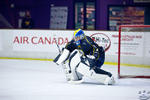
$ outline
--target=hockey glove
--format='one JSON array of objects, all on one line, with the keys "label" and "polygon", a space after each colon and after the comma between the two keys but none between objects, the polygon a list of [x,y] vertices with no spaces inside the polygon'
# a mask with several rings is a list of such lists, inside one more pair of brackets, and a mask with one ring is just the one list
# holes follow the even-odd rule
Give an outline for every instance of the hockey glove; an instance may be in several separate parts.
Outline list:
[{"label": "hockey glove", "polygon": [[90,66],[90,70],[95,68],[96,66],[96,61],[94,56],[90,55],[88,55],[87,58],[89,62]]}]

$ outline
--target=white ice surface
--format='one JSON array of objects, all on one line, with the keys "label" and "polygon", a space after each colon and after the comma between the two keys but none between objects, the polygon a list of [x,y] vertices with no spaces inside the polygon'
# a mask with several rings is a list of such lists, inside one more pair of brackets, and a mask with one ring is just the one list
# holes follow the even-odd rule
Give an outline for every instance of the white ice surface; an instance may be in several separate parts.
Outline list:
[{"label": "white ice surface", "polygon": [[102,85],[93,80],[86,78],[84,78],[84,83],[76,85],[74,84],[68,84],[65,79],[65,76],[61,67],[56,65],[52,62],[46,61],[40,61],[18,60],[6,60],[0,59],[0,100],[140,100],[139,97],[140,96],[139,91],[150,91],[150,79],[117,79],[117,70],[116,66],[104,65],[103,68],[107,70],[112,72],[114,75],[116,80],[116,84],[112,86],[108,86]]}]

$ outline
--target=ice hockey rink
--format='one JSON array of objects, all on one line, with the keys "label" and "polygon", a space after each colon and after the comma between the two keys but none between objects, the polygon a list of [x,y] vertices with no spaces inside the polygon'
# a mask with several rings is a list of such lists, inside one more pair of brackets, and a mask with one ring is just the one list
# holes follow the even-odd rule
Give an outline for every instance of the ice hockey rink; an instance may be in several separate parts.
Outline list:
[{"label": "ice hockey rink", "polygon": [[[116,83],[115,85],[111,86],[102,85],[95,81],[84,77],[84,82],[81,84],[68,84],[65,79],[65,76],[61,67],[62,66],[57,66],[56,64],[51,61],[28,60],[23,60],[5,59],[0,59],[0,100],[150,100],[150,79],[118,79],[117,76],[117,66],[105,65],[101,68],[107,69],[105,70],[112,72],[115,77]],[[142,99],[142,95],[144,99]]]}]

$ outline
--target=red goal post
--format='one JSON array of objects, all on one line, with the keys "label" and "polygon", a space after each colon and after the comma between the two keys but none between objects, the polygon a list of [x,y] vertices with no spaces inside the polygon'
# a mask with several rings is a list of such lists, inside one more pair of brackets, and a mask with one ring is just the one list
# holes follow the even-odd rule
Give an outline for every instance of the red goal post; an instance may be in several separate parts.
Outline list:
[{"label": "red goal post", "polygon": [[[118,78],[150,78],[150,43],[150,25],[120,25],[119,28],[118,46]],[[149,55],[146,55],[147,53]],[[149,43],[148,41],[149,39]],[[146,50],[146,54],[145,53]],[[149,62],[148,60],[149,58]]]}]

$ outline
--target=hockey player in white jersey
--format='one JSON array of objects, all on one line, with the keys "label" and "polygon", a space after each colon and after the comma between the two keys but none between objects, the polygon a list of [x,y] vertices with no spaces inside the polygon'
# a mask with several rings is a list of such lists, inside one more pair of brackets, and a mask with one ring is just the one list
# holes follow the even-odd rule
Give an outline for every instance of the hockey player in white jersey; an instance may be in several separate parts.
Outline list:
[{"label": "hockey player in white jersey", "polygon": [[90,37],[85,35],[83,31],[84,30],[79,29],[74,32],[73,39],[69,42],[68,43],[59,55],[55,58],[54,62],[59,65],[62,64],[65,71],[66,77],[68,82],[73,83],[80,83],[83,81],[82,78],[84,76],[95,80],[103,84],[107,85],[111,85],[115,83],[113,76],[111,73],[106,71],[102,69],[101,68],[104,63],[105,57],[105,52],[103,48],[103,47],[97,45]]}]

